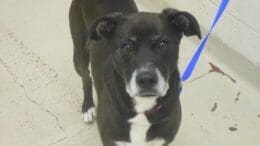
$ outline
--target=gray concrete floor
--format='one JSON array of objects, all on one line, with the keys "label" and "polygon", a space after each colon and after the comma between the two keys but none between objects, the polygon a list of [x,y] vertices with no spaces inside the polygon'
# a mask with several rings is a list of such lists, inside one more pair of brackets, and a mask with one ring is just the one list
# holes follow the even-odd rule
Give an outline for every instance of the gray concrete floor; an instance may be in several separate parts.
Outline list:
[{"label": "gray concrete floor", "polygon": [[[96,124],[88,125],[84,124],[80,113],[82,98],[82,86],[79,76],[75,73],[72,62],[72,45],[70,37],[68,21],[68,10],[70,1],[58,0],[48,1],[22,0],[24,1],[12,0],[0,1],[0,116],[0,146],[37,146],[53,145],[62,146],[100,146],[100,141]],[[191,79],[183,85],[184,87],[181,97],[183,116],[182,124],[179,132],[172,146],[255,146],[260,145],[260,94],[259,90],[220,60],[214,57],[214,54],[205,53]],[[192,39],[185,38],[181,46],[180,63],[181,71],[194,51],[199,42]],[[212,69],[209,63],[213,64],[223,71],[222,73]]]}]

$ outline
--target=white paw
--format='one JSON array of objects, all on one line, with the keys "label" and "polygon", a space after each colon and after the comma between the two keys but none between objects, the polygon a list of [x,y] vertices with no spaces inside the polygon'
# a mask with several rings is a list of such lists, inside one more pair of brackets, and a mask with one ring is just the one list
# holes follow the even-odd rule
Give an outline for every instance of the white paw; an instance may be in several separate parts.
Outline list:
[{"label": "white paw", "polygon": [[95,107],[90,107],[92,108],[88,109],[88,111],[82,114],[82,115],[84,122],[88,123],[92,123],[95,119],[96,115],[96,112]]}]

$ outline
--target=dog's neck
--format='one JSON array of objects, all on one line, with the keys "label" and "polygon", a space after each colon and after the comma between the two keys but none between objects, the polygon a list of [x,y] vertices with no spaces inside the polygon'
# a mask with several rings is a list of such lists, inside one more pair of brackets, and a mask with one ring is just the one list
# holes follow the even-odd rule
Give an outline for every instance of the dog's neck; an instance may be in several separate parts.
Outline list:
[{"label": "dog's neck", "polygon": [[147,111],[144,113],[147,117],[150,122],[154,124],[159,123],[166,121],[168,121],[170,117],[169,115],[171,114],[170,111],[179,104],[179,92],[181,83],[180,80],[179,72],[177,69],[170,77],[169,82],[169,86],[170,86],[169,90],[166,95],[166,96],[158,98],[157,101],[157,103],[151,110]]}]

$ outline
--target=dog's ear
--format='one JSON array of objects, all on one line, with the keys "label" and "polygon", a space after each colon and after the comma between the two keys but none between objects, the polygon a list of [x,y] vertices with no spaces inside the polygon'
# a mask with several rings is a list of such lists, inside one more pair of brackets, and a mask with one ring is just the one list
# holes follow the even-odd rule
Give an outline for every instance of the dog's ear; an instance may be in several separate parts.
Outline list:
[{"label": "dog's ear", "polygon": [[124,16],[122,13],[115,13],[117,12],[96,18],[90,27],[88,34],[90,40],[99,40],[101,38],[106,38],[106,39],[112,36],[115,31],[116,27],[117,26],[119,22],[123,20]]},{"label": "dog's ear", "polygon": [[197,35],[198,38],[201,39],[201,33],[200,28],[198,22],[195,17],[191,14],[187,12],[176,10],[178,9],[164,9],[162,13],[166,18],[171,25],[173,25],[178,28],[177,29],[183,33],[185,34],[183,35],[190,36]]}]

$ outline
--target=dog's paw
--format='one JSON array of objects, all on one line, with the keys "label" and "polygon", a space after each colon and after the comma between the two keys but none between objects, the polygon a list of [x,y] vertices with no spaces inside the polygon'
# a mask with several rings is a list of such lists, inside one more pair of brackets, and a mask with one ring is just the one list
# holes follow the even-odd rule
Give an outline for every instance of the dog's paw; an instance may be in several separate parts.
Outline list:
[{"label": "dog's paw", "polygon": [[95,107],[92,107],[88,109],[88,111],[83,113],[82,116],[83,119],[85,123],[89,124],[93,122],[94,122],[96,116],[96,112]]}]

